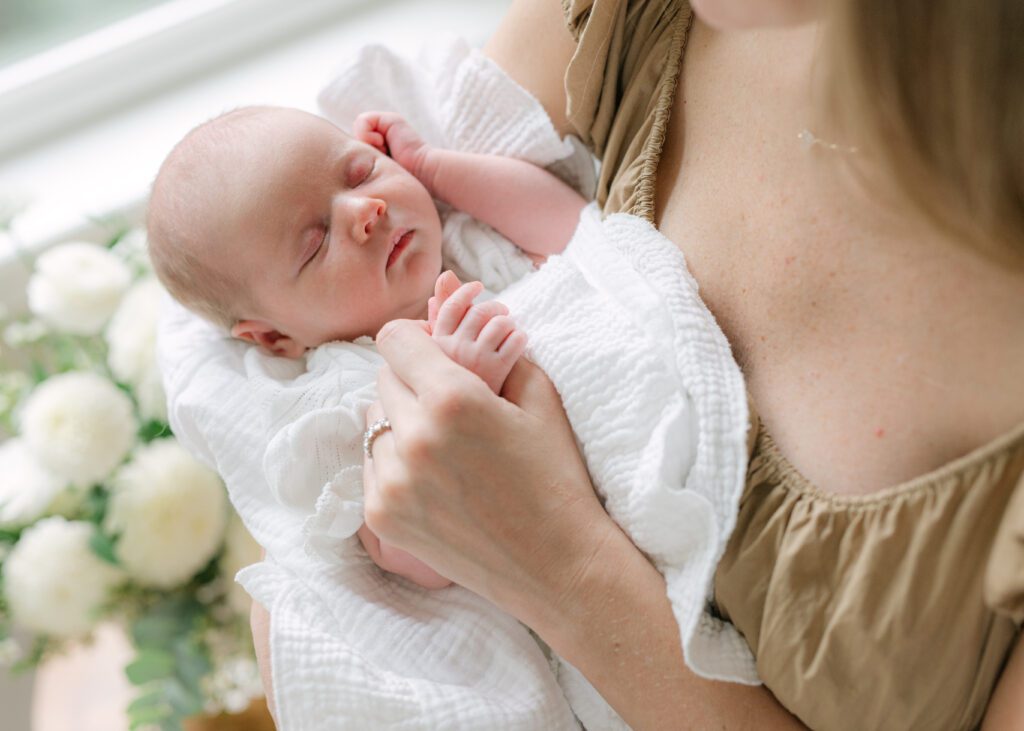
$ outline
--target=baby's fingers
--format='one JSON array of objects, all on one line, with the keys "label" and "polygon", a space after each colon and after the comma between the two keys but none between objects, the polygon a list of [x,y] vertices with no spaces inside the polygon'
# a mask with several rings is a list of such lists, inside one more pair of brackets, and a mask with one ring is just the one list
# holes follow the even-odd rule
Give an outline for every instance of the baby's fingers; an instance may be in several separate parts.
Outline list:
[{"label": "baby's fingers", "polygon": [[386,153],[387,149],[385,135],[379,130],[380,116],[378,113],[370,112],[361,114],[356,118],[353,124],[353,136],[360,141],[370,145],[382,152]]},{"label": "baby's fingers", "polygon": [[471,282],[461,286],[446,300],[440,305],[435,323],[432,331],[435,336],[443,336],[453,334],[472,305],[473,300],[483,289],[481,282]]},{"label": "baby's fingers", "polygon": [[464,342],[476,341],[484,327],[495,317],[508,315],[508,308],[500,302],[493,300],[474,305],[468,310],[454,333],[455,337]]},{"label": "baby's fingers", "polygon": [[440,304],[447,300],[462,284],[457,275],[452,270],[447,270],[441,273],[435,283],[435,287],[434,294]]},{"label": "baby's fingers", "polygon": [[514,364],[525,352],[528,343],[528,339],[524,331],[520,330],[514,330],[502,343],[498,349],[498,353],[500,360],[511,368]]},{"label": "baby's fingers", "polygon": [[506,314],[494,317],[487,323],[481,331],[477,340],[478,343],[484,352],[497,352],[503,343],[516,328],[514,320]]}]

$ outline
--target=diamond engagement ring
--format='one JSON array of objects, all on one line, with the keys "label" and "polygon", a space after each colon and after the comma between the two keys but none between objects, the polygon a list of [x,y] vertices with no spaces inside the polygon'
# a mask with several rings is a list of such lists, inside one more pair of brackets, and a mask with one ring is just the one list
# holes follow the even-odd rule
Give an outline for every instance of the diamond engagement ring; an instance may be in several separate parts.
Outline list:
[{"label": "diamond engagement ring", "polygon": [[371,424],[369,428],[364,432],[363,439],[363,449],[364,453],[369,459],[373,460],[372,449],[375,440],[385,432],[391,430],[391,425],[389,420],[385,417],[377,420]]}]

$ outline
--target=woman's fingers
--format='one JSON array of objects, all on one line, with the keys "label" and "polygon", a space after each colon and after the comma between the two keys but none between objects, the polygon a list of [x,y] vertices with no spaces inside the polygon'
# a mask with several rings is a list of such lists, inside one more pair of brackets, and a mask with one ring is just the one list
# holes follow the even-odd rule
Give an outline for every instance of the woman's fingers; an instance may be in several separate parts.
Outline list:
[{"label": "woman's fingers", "polygon": [[553,420],[567,421],[558,392],[543,370],[525,358],[519,358],[507,376],[502,392],[503,397],[523,410],[545,422]]},{"label": "woman's fingers", "polygon": [[[439,345],[415,320],[394,320],[387,323],[379,332],[376,339],[379,352],[389,364],[394,374],[415,394],[421,394],[441,385],[453,387],[470,379],[464,369],[446,356]],[[379,374],[378,385],[382,382]],[[385,408],[389,408],[385,401]]]}]

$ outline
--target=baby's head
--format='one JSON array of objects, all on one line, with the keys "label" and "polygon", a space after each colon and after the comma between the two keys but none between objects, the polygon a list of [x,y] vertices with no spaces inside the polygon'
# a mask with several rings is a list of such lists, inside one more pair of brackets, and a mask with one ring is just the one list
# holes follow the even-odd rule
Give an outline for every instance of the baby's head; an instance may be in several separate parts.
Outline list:
[{"label": "baby's head", "polygon": [[372,335],[388,320],[404,317],[422,318],[441,267],[441,223],[430,193],[411,173],[370,145],[353,139],[327,120],[299,110],[269,107],[249,107],[232,111],[196,127],[181,140],[164,161],[153,186],[147,218],[150,251],[156,273],[172,295],[185,306],[242,338],[284,356],[297,357],[308,348],[330,341]]}]

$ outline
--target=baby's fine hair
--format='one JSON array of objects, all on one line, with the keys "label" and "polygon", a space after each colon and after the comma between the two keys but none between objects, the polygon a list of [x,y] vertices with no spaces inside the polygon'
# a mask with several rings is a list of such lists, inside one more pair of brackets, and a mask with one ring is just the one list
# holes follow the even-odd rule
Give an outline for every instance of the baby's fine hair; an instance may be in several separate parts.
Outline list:
[{"label": "baby's fine hair", "polygon": [[225,186],[217,184],[232,174],[231,165],[216,165],[217,160],[228,162],[230,153],[239,154],[239,144],[260,128],[273,107],[247,106],[228,111],[195,127],[178,142],[165,159],[153,183],[147,209],[146,224],[149,250],[155,273],[168,292],[184,306],[215,324],[229,330],[252,308],[251,293],[236,272],[220,270],[210,264],[209,251],[219,243],[211,239],[208,226],[203,224],[218,213],[209,196]]}]

